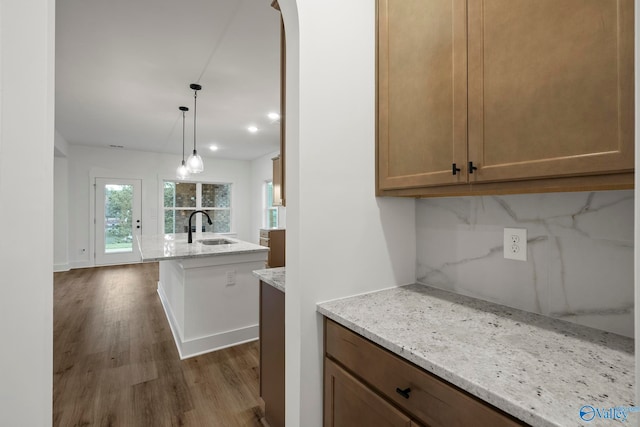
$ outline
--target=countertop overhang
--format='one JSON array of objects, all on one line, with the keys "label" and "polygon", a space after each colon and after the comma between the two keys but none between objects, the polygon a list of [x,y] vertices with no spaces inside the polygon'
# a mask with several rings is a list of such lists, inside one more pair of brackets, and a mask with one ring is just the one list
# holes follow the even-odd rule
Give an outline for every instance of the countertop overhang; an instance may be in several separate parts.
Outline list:
[{"label": "countertop overhang", "polygon": [[[268,252],[269,248],[229,237],[222,234],[212,233],[193,233],[193,243],[187,243],[187,233],[177,233],[175,234],[145,235],[137,236],[138,246],[141,256],[143,262],[151,262],[167,260],[187,259],[250,253]],[[234,242],[232,244],[210,245],[205,245],[199,242],[200,240],[211,239],[220,239],[220,238]]]},{"label": "countertop overhang", "polygon": [[276,267],[278,268],[273,268],[257,270],[253,271],[253,275],[258,278],[262,281],[283,292],[285,292],[286,276],[286,267]]},{"label": "countertop overhang", "polygon": [[[588,420],[581,419],[580,409],[587,406],[598,410],[635,406],[635,389],[634,340],[618,335],[444,291],[424,285],[415,284],[318,304],[317,309],[322,314],[396,354],[521,420],[534,426],[579,426],[588,424]],[[640,415],[628,412],[630,420]]]}]

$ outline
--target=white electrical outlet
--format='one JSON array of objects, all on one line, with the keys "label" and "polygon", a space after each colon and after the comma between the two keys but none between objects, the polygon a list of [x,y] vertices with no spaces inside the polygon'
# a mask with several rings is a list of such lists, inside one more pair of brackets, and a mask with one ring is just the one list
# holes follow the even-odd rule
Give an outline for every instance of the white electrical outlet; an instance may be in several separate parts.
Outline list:
[{"label": "white electrical outlet", "polygon": [[523,261],[527,260],[527,229],[504,228],[504,233],[503,250],[505,259],[510,259]]},{"label": "white electrical outlet", "polygon": [[236,270],[226,271],[226,285],[228,286],[235,285],[236,281]]}]

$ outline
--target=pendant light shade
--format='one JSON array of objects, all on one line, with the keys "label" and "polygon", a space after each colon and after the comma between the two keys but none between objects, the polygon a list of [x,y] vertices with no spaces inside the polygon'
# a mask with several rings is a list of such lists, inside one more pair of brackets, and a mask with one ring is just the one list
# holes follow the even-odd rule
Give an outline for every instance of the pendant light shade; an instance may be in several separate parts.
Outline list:
[{"label": "pendant light shade", "polygon": [[176,175],[177,179],[182,180],[188,178],[189,174],[188,168],[187,168],[184,156],[185,146],[185,114],[188,108],[184,106],[180,106],[179,109],[182,113],[183,124],[182,143],[182,160],[181,164],[176,171]]},{"label": "pendant light shade", "polygon": [[187,161],[187,167],[190,173],[199,173],[203,172],[204,168],[203,161],[201,157],[197,152],[196,143],[196,123],[197,101],[197,92],[202,89],[202,86],[198,84],[191,84],[190,87],[194,92],[194,117],[193,121],[194,125],[194,130],[193,134],[194,142],[193,153],[189,157]]}]

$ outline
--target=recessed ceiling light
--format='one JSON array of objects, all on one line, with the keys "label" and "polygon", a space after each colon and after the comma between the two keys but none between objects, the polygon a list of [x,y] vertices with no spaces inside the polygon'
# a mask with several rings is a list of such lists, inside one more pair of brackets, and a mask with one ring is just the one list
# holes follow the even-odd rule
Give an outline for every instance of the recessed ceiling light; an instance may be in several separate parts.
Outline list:
[{"label": "recessed ceiling light", "polygon": [[268,112],[268,118],[272,120],[276,120],[280,119],[280,115],[279,114],[274,112],[270,112],[269,114]]},{"label": "recessed ceiling light", "polygon": [[219,147],[213,144],[212,143],[209,147],[210,150],[212,151],[216,151],[220,148]]},{"label": "recessed ceiling light", "polygon": [[259,129],[255,126],[249,126],[248,129],[248,131],[252,133],[256,133],[258,130]]}]

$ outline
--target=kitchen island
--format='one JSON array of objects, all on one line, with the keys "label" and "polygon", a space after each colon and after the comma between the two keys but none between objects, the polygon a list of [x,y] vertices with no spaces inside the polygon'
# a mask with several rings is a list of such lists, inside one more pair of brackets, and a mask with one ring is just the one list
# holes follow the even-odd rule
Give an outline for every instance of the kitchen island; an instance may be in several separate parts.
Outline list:
[{"label": "kitchen island", "polygon": [[175,340],[181,359],[190,357],[258,339],[259,334],[258,281],[252,274],[253,270],[264,268],[269,248],[214,233],[195,233],[191,244],[187,243],[187,233],[138,236],[138,245],[143,262],[159,262],[158,292]]}]

